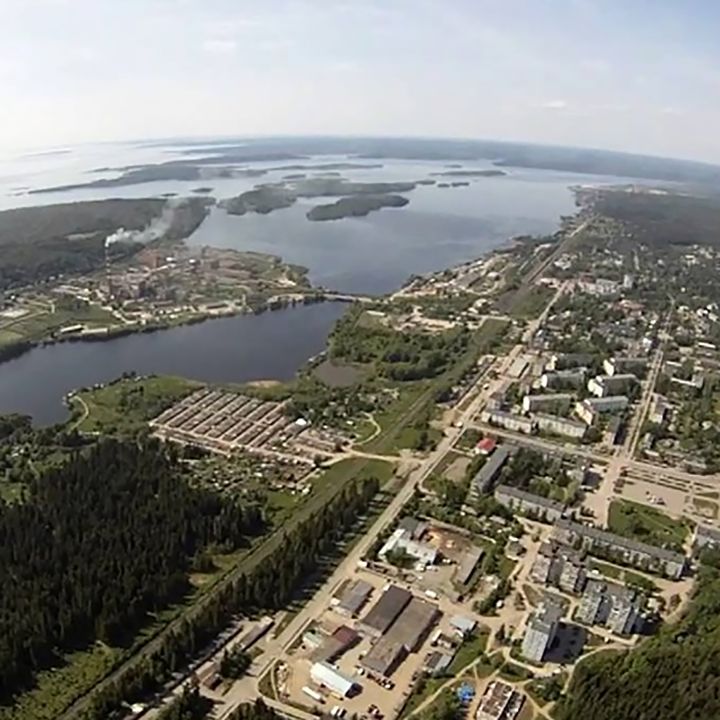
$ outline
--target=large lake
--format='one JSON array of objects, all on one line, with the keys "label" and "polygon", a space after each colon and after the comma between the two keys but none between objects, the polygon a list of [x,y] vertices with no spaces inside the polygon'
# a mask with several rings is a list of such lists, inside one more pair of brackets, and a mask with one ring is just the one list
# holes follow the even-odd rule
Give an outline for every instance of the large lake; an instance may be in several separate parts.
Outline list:
[{"label": "large lake", "polygon": [[[618,179],[509,168],[507,176],[472,178],[468,187],[419,186],[406,195],[411,202],[405,207],[372,213],[366,217],[324,222],[309,222],[304,213],[317,202],[303,199],[294,206],[265,215],[230,216],[217,207],[189,240],[193,243],[269,252],[308,268],[313,282],[333,290],[379,295],[397,288],[412,274],[436,270],[480,256],[518,234],[540,234],[555,231],[562,215],[575,211],[570,184],[609,183]],[[40,348],[0,367],[0,411],[31,413],[39,423],[57,422],[66,415],[60,399],[67,391],[113,378],[125,371],[181,374],[207,381],[239,381],[291,377],[310,356],[320,351],[342,307],[330,304],[262,315],[209,322],[202,325],[128,337],[97,344],[74,343]],[[289,171],[274,170],[259,178],[233,178],[186,182],[154,182],[122,187],[82,189],[44,194],[27,194],[22,190],[114,176],[111,171],[87,174],[90,169],[175,159],[172,148],[133,148],[129,146],[91,146],[63,154],[30,156],[0,165],[0,208],[117,197],[149,197],[172,193],[185,197],[200,185],[211,186],[216,199],[234,196],[262,182],[277,181]],[[383,168],[343,170],[342,176],[357,181],[420,180],[447,169],[443,162],[382,160]],[[303,165],[348,161],[346,157],[324,156],[298,162]],[[465,170],[488,168],[489,162],[462,163]],[[267,168],[287,163],[254,163],[253,167]]]}]

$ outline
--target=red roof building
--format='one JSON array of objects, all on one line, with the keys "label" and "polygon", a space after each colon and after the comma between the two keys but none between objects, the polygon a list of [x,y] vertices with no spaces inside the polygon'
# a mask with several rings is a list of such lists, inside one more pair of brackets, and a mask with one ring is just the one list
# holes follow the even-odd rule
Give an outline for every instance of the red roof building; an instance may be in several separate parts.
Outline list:
[{"label": "red roof building", "polygon": [[476,449],[483,455],[490,455],[495,449],[497,445],[497,440],[489,437],[485,437],[477,443]]}]

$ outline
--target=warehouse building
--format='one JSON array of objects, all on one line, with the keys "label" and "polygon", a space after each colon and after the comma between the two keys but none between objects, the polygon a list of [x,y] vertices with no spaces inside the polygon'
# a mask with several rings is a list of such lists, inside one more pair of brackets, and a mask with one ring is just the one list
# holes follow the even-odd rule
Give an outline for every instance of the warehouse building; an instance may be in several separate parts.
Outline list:
[{"label": "warehouse building", "polygon": [[484,553],[483,549],[477,546],[473,546],[464,552],[459,561],[454,577],[455,582],[461,585],[467,584],[471,578],[478,564]]},{"label": "warehouse building", "polygon": [[408,591],[392,584],[381,596],[362,621],[359,627],[362,632],[375,637],[379,637],[385,634],[412,599],[412,594]]},{"label": "warehouse building", "polygon": [[495,499],[501,504],[510,509],[547,522],[554,522],[561,518],[566,508],[565,504],[507,485],[498,485],[494,493]]},{"label": "warehouse building", "polygon": [[409,653],[417,651],[439,618],[441,614],[437,606],[419,598],[413,598],[401,612],[386,634],[376,642],[361,662],[364,667],[372,672],[385,676],[389,676]]},{"label": "warehouse building", "polygon": [[312,660],[318,662],[327,662],[332,663],[343,654],[358,643],[360,639],[360,635],[353,629],[344,625],[342,625],[333,631],[330,635],[325,637],[319,647],[314,650],[311,655]]},{"label": "warehouse building", "polygon": [[353,582],[348,581],[342,586],[338,595],[332,599],[331,604],[337,612],[348,617],[355,617],[368,600],[374,587],[368,582],[361,580],[357,580]]},{"label": "warehouse building", "polygon": [[340,698],[344,698],[349,697],[356,693],[359,688],[354,679],[349,677],[341,672],[334,666],[326,662],[316,662],[311,666],[310,675],[312,681],[318,685],[327,689],[332,694]]}]

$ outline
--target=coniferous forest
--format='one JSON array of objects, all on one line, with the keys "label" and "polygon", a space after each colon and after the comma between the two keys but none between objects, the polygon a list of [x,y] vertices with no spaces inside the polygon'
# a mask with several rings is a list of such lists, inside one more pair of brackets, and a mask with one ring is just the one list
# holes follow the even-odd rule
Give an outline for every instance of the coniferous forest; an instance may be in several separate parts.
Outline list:
[{"label": "coniferous forest", "polygon": [[280,609],[317,575],[318,571],[331,565],[327,562],[344,554],[342,540],[357,524],[358,516],[367,510],[379,487],[378,479],[355,480],[337,490],[331,499],[288,530],[279,530],[268,542],[271,547],[261,550],[262,560],[253,565],[252,569],[233,577],[206,601],[198,604],[190,615],[155,641],[151,651],[144,654],[125,669],[121,676],[108,681],[94,693],[92,703],[73,715],[74,720],[105,720],[122,715],[115,713],[121,702],[140,699],[155,690],[175,672],[184,668],[188,658],[205,646],[236,615]]},{"label": "coniferous forest", "polygon": [[27,502],[10,505],[0,504],[0,698],[14,694],[39,669],[56,661],[56,653],[84,646],[97,639],[114,645],[130,639],[151,613],[178,599],[189,589],[188,572],[194,556],[210,545],[221,550],[235,550],[264,529],[262,511],[255,505],[242,506],[205,490],[191,488],[182,478],[172,454],[153,440],[141,444],[106,440],[31,481]]}]

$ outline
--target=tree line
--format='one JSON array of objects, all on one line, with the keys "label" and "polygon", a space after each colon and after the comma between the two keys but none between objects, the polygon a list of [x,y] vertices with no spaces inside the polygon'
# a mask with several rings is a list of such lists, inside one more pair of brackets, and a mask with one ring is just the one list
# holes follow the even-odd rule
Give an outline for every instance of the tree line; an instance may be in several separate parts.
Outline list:
[{"label": "tree line", "polygon": [[253,504],[242,505],[207,490],[193,488],[183,479],[173,452],[152,439],[139,444],[106,439],[85,452],[75,451],[65,463],[30,478],[26,500],[12,505],[0,504],[0,697],[7,698],[27,683],[36,671],[57,662],[56,653],[83,647],[97,640],[117,646],[133,636],[149,616],[184,596],[189,589],[188,573],[194,557],[209,546],[229,551],[248,543],[248,538],[263,531],[265,524],[261,509]]}]

